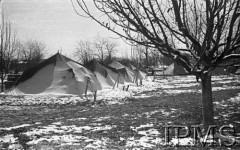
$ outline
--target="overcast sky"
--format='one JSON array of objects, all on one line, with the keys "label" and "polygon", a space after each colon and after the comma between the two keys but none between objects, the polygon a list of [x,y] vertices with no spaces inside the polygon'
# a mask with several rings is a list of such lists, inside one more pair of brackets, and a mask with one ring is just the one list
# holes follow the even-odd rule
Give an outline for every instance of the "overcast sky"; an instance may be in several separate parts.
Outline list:
[{"label": "overcast sky", "polygon": [[[70,0],[2,0],[2,6],[6,19],[11,21],[13,28],[16,30],[18,38],[23,41],[26,41],[30,39],[42,41],[46,44],[48,51],[48,56],[52,55],[58,51],[58,49],[62,49],[62,53],[70,57],[73,53],[76,45],[77,40],[90,40],[94,38],[97,34],[107,37],[105,36],[113,37],[117,38],[117,36],[109,31],[105,29],[93,21],[89,19],[83,18],[79,16],[75,13]],[[118,55],[125,55],[125,51],[130,48],[124,42],[119,39],[118,42],[120,46],[118,47],[121,51]]]}]

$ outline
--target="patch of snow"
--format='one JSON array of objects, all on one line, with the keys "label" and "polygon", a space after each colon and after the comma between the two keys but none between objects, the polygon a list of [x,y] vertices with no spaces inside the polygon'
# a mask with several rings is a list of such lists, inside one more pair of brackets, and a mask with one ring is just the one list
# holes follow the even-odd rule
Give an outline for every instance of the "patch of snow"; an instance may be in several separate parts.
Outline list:
[{"label": "patch of snow", "polygon": [[145,148],[152,148],[156,146],[154,145],[149,143],[150,140],[151,142],[152,138],[149,139],[149,137],[144,136],[139,139],[139,144]]},{"label": "patch of snow", "polygon": [[165,90],[166,93],[171,94],[175,94],[188,93],[200,93],[201,91],[189,89],[183,90],[179,90],[175,89],[173,90]]},{"label": "patch of snow", "polygon": [[130,147],[128,148],[135,147],[150,148],[156,147],[155,146],[153,143],[152,145],[150,141],[154,140],[150,137],[142,136],[144,137],[142,137],[138,140],[134,139],[134,137],[132,138],[128,138],[126,141],[126,147]]},{"label": "patch of snow", "polygon": [[[13,106],[1,105],[0,108],[2,110],[20,110],[23,109],[19,106]],[[1,97],[0,100],[1,101]],[[0,102],[0,103],[1,103],[2,102]]]},{"label": "patch of snow", "polygon": [[185,146],[193,146],[194,144],[194,139],[190,138],[177,138],[179,139],[173,138],[170,142],[171,144],[169,145],[174,145],[174,146],[178,145]]},{"label": "patch of snow", "polygon": [[19,144],[11,144],[10,146],[9,144],[8,150],[19,150],[24,148]]},{"label": "patch of snow", "polygon": [[142,128],[153,127],[153,124],[148,124],[150,123],[143,125],[139,125],[141,126],[134,128],[137,130],[141,129]]},{"label": "patch of snow", "polygon": [[2,137],[0,137],[0,144],[1,142],[4,143],[16,143],[17,139],[17,138],[14,137],[13,134],[10,134],[6,135]]},{"label": "patch of snow", "polygon": [[126,97],[130,97],[130,93],[128,91],[124,91],[120,89],[116,89],[118,88],[114,89],[104,89],[98,92],[98,99],[102,99],[106,100],[111,101],[122,99]]},{"label": "patch of snow", "polygon": [[61,122],[55,122],[51,124],[55,125],[61,125],[63,123]]},{"label": "patch of snow", "polygon": [[240,103],[240,93],[238,93],[238,95],[227,100],[227,101],[238,104]]},{"label": "patch of snow", "polygon": [[161,113],[166,116],[168,116],[173,112],[167,112],[163,109],[161,109]]},{"label": "patch of snow", "polygon": [[158,130],[152,128],[152,129],[140,131],[136,132],[139,134],[147,136],[149,135],[154,136],[155,135],[159,135],[160,134]]},{"label": "patch of snow", "polygon": [[113,126],[108,125],[104,126],[94,127],[95,128],[91,131],[95,132],[94,131],[106,130],[110,130],[114,127]]},{"label": "patch of snow", "polygon": [[55,94],[48,94],[50,95],[42,94],[27,94],[17,95],[5,94],[4,97],[0,97],[0,104],[5,105],[27,105],[25,106],[34,105],[41,105],[60,104],[75,104],[78,102],[83,102],[86,100],[84,99],[79,97],[79,96],[67,94],[61,94],[63,95]]},{"label": "patch of snow", "polygon": [[21,125],[12,127],[4,128],[0,128],[0,130],[9,130],[16,129],[24,127],[28,127],[32,125],[28,124],[23,124]]},{"label": "patch of snow", "polygon": [[56,143],[54,144],[64,145],[62,144],[67,145],[73,145],[74,143],[78,143],[82,140],[84,140],[88,139],[87,137],[83,136],[68,134],[64,134],[66,135],[56,135],[44,137],[38,138],[40,139],[35,139],[27,143],[27,144],[31,145],[35,145],[43,141],[52,142]]},{"label": "patch of snow", "polygon": [[106,117],[101,117],[95,118],[95,121],[101,121],[105,120],[110,119],[110,116],[104,116]]},{"label": "patch of snow", "polygon": [[108,138],[102,138],[100,139],[96,139],[94,140],[85,147],[86,148],[99,149],[106,146],[107,144]]},{"label": "patch of snow", "polygon": [[72,119],[67,119],[70,121],[80,121],[88,119],[86,118],[76,118]]},{"label": "patch of snow", "polygon": [[128,114],[124,114],[121,116],[126,117],[131,116]]},{"label": "patch of snow", "polygon": [[215,106],[214,108],[218,108],[227,107],[229,105],[224,104],[221,102],[222,103],[218,102],[213,102]]},{"label": "patch of snow", "polygon": [[147,112],[140,114],[142,115],[146,115],[147,117],[148,118],[152,116],[152,115],[157,113],[161,111],[160,110],[157,110],[153,111]]}]

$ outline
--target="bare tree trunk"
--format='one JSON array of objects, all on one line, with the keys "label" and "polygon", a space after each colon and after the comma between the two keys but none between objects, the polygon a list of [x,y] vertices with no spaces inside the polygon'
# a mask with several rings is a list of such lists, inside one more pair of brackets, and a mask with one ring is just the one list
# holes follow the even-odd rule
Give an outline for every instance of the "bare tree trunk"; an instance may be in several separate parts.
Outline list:
[{"label": "bare tree trunk", "polygon": [[4,85],[3,80],[4,82],[4,78],[2,76],[1,81],[1,92],[4,92]]},{"label": "bare tree trunk", "polygon": [[2,37],[1,35],[1,44],[0,48],[1,46],[0,53],[0,57],[1,55],[0,62],[0,67],[1,67],[0,71],[1,85],[1,92],[3,92],[4,91],[3,86],[3,79],[4,81],[3,76],[4,76],[3,69],[4,65],[3,67],[4,64],[3,61],[3,47],[2,40],[3,42]]},{"label": "bare tree trunk", "polygon": [[149,66],[148,55],[148,49],[149,48],[145,47],[146,51],[145,50],[146,62],[146,68],[150,67]]},{"label": "bare tree trunk", "polygon": [[203,113],[203,123],[204,129],[206,132],[209,126],[210,125],[214,125],[214,112],[213,107],[212,90],[211,79],[211,75],[207,74],[203,74],[205,75],[202,75],[201,79],[202,87],[202,99],[203,111],[202,109]]}]

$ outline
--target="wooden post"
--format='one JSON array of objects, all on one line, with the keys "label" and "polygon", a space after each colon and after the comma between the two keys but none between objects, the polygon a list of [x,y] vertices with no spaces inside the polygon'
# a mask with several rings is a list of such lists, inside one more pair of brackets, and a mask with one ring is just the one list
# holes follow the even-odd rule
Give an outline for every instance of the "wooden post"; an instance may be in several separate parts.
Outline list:
[{"label": "wooden post", "polygon": [[164,68],[164,64],[162,70],[163,68],[163,77],[165,80],[165,75],[164,70],[165,72]]},{"label": "wooden post", "polygon": [[94,103],[96,101],[97,93],[97,91],[95,91],[94,94]]},{"label": "wooden post", "polygon": [[85,94],[86,100],[87,98],[87,93],[89,81],[89,77],[87,77],[87,81],[86,85]]},{"label": "wooden post", "polygon": [[139,72],[137,71],[136,77],[135,81],[137,86],[138,86],[138,76]]},{"label": "wooden post", "polygon": [[114,89],[117,82],[118,82],[119,74],[118,72],[118,75],[113,87],[113,89]]},{"label": "wooden post", "polygon": [[135,73],[134,75],[134,79],[133,77],[132,83],[134,83],[135,79]]},{"label": "wooden post", "polygon": [[117,83],[117,88],[119,84],[120,73],[118,76]]},{"label": "wooden post", "polygon": [[126,89],[127,92],[129,88],[129,84]]},{"label": "wooden post", "polygon": [[153,69],[153,83],[155,80],[155,71]]},{"label": "wooden post", "polygon": [[132,83],[136,82],[135,81],[136,76],[136,72],[135,70],[134,77]]}]

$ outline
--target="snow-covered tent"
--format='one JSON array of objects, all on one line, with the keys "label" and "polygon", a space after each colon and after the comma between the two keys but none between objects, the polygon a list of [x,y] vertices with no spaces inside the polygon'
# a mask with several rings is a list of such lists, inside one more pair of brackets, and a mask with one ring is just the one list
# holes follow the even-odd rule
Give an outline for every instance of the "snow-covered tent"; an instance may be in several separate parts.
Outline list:
[{"label": "snow-covered tent", "polygon": [[134,80],[134,71],[130,69],[130,68],[123,65],[117,61],[114,61],[110,64],[108,65],[113,68],[114,68],[118,71],[125,82],[133,82]]},{"label": "snow-covered tent", "polygon": [[146,74],[135,67],[136,66],[130,65],[130,67],[125,66],[120,63],[116,61],[115,61],[110,64],[108,65],[111,67],[121,71],[121,74],[125,82],[135,82],[137,83],[138,78],[140,81],[144,79],[146,75]]},{"label": "snow-covered tent", "polygon": [[169,66],[168,67],[166,70],[165,69],[163,74],[166,75],[183,75],[187,74],[187,71],[181,66],[176,63],[174,63]]},{"label": "snow-covered tent", "polygon": [[[100,63],[100,62],[95,59],[92,60],[88,63],[83,66],[87,68],[96,74],[97,78],[98,79],[100,83],[103,88],[112,87],[113,87],[116,82],[116,81],[118,78],[118,71],[115,69],[108,66],[105,66]],[[124,82],[124,81],[121,77],[118,82],[118,84],[123,84]]]},{"label": "snow-covered tent", "polygon": [[84,67],[78,63],[58,53],[53,56],[40,63],[33,67],[23,72],[22,76],[19,78],[15,84],[13,91],[18,93],[33,94],[72,94],[81,96],[89,90],[90,91],[95,92],[101,89],[101,86],[99,82],[94,73]]}]

